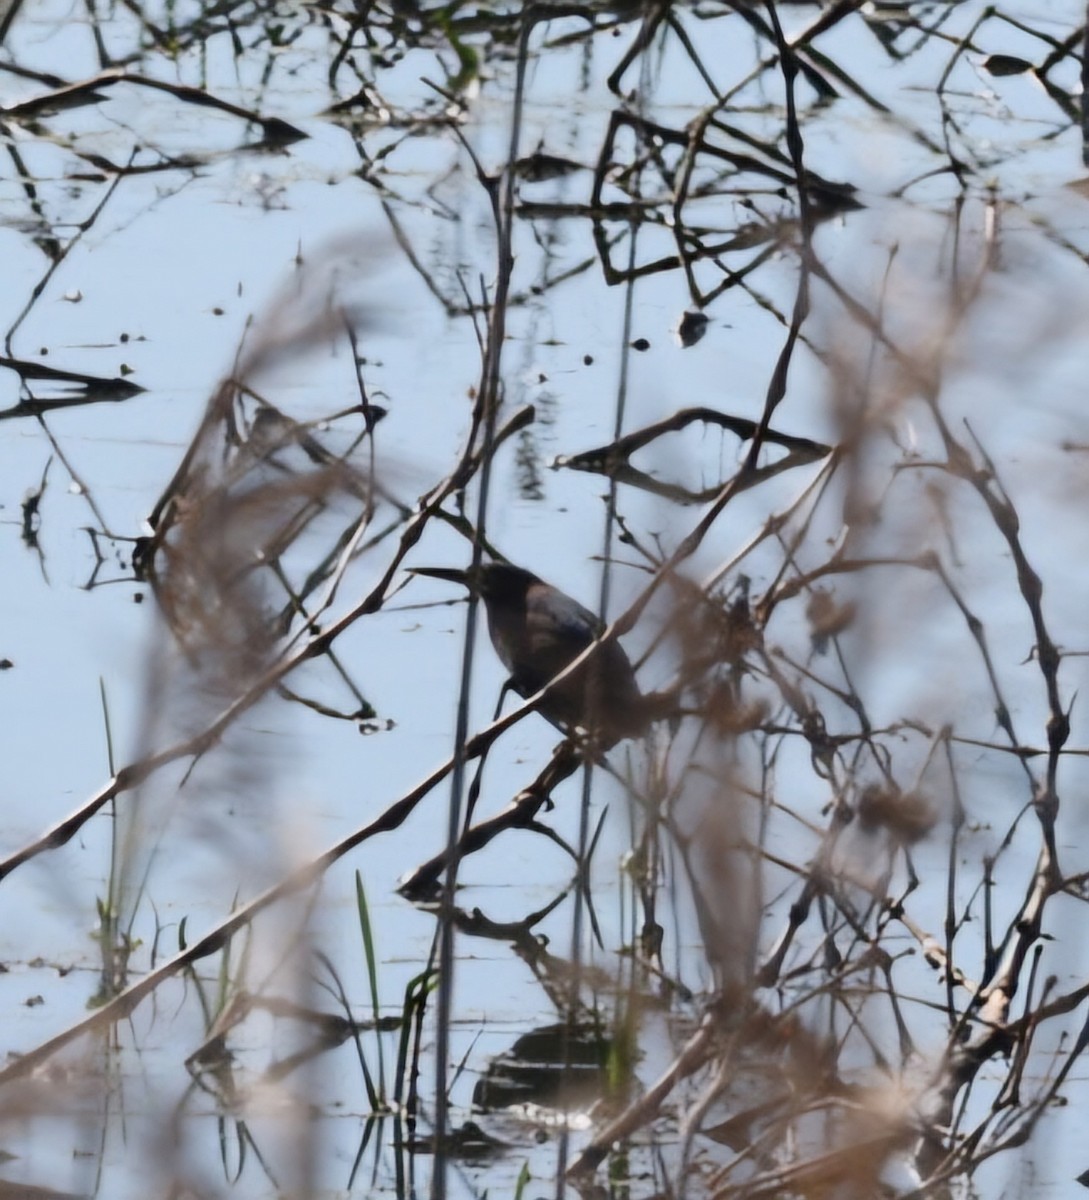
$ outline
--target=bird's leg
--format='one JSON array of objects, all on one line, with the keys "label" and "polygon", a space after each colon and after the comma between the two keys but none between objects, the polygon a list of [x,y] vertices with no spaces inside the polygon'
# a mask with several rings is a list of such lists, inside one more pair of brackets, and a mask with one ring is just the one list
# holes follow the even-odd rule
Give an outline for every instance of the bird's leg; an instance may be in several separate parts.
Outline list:
[{"label": "bird's leg", "polygon": [[492,720],[494,722],[500,717],[505,699],[508,693],[512,691],[520,695],[512,677],[505,680],[501,689]]},{"label": "bird's leg", "polygon": [[482,780],[487,755],[485,751],[479,759],[468,790],[463,825],[462,834],[471,826],[473,814],[481,792]]},{"label": "bird's leg", "polygon": [[[612,741],[604,745],[600,736],[592,732],[585,732],[576,727],[561,723],[539,709],[538,713],[564,735],[565,742],[559,745],[554,753],[559,753],[563,745],[571,746],[577,753],[581,761],[588,760],[599,765],[604,762],[604,751],[612,747]],[[523,699],[533,694],[533,689],[528,690],[517,683],[513,677],[509,677],[503,684],[493,717],[493,721],[499,718],[506,695],[511,691]],[[546,797],[546,806],[550,811],[554,804],[550,797]]]},{"label": "bird's leg", "polygon": [[[520,684],[512,675],[503,684],[493,717],[493,722],[499,718],[506,695],[511,691],[523,700],[533,695],[537,689]],[[572,739],[578,736],[573,729],[558,721],[540,709],[537,712],[546,719],[568,739]]]}]

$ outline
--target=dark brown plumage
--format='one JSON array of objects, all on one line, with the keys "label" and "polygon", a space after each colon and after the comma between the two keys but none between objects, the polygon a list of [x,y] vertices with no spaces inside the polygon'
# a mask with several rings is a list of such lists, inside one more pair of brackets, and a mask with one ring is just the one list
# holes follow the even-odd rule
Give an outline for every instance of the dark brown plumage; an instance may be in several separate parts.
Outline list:
[{"label": "dark brown plumage", "polygon": [[[504,563],[488,563],[474,569],[420,568],[413,573],[457,582],[475,592],[485,603],[492,645],[510,674],[510,686],[525,699],[535,694],[579,656],[602,633],[602,625],[594,613],[569,596],[524,569]],[[662,697],[642,695],[629,659],[619,643],[612,641],[599,648],[588,664],[559,686],[539,707],[543,715],[562,727],[581,727],[608,744],[644,733],[651,722],[665,712]]]}]

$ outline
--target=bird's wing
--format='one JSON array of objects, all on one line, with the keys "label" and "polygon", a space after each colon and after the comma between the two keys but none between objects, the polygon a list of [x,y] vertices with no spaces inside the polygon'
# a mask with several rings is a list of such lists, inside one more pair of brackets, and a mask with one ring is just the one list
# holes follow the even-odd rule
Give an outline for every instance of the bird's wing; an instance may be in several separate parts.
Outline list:
[{"label": "bird's wing", "polygon": [[539,670],[542,680],[550,679],[580,654],[600,633],[602,626],[595,615],[574,599],[547,585],[530,587],[526,597],[526,617],[527,657]]},{"label": "bird's wing", "polygon": [[603,627],[595,614],[571,597],[547,585],[530,587],[526,599],[527,618],[535,631],[557,637],[562,637],[588,644],[600,633]]}]

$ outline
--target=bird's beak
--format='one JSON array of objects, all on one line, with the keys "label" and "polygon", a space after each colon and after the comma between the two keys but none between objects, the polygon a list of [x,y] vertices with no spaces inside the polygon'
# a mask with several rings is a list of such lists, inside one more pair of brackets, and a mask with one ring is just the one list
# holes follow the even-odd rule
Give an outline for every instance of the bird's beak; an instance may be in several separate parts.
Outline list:
[{"label": "bird's beak", "polygon": [[462,569],[450,568],[443,568],[422,567],[418,568],[409,568],[407,573],[435,578],[459,584],[466,587],[471,587],[468,572]]}]

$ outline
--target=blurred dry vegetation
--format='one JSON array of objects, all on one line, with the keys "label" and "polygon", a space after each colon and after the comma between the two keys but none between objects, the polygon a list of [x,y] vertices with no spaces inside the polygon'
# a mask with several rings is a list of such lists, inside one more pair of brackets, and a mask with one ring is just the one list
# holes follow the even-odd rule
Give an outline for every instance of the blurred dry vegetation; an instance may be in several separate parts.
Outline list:
[{"label": "blurred dry vegetation", "polygon": [[[1079,190],[1084,12],[936,2],[510,4],[404,3],[100,5],[91,0],[78,18],[100,66],[79,79],[19,61],[20,32],[50,33],[31,4],[5,6],[1,74],[23,89],[3,110],[8,203],[46,266],[9,328],[1,364],[19,379],[6,430],[31,422],[50,442],[51,472],[83,492],[95,573],[123,558],[122,578],[147,585],[165,632],[147,659],[139,753],[63,822],[6,854],[0,878],[50,855],[109,813],[114,849],[97,912],[101,976],[90,1015],[41,1034],[0,1070],[5,1146],[43,1184],[26,1130],[62,1114],[89,1123],[166,1011],[192,1010],[168,1035],[188,1081],[118,1160],[102,1154],[82,1191],[122,1196],[150,1165],[161,1195],[298,1194],[394,1194],[775,1197],[967,1196],[977,1194],[1033,1194],[1038,1171],[1069,1196],[1086,1164],[1048,1122],[1075,1098],[1089,1018],[1084,922],[1085,628],[1084,242]],[[525,497],[540,489],[544,409],[519,402],[508,326],[582,278],[604,279],[616,296],[619,384],[599,401],[606,444],[561,446],[556,469],[593,475],[608,502],[565,519],[603,525],[580,599],[599,595],[611,629],[682,699],[677,717],[607,754],[555,731],[552,752],[508,763],[520,782],[497,804],[479,772],[508,753],[511,725],[542,720],[523,707],[482,728],[468,716],[469,640],[455,743],[402,795],[372,785],[357,828],[313,852],[301,813],[260,816],[278,766],[253,733],[255,715],[292,708],[384,738],[388,719],[343,648],[351,631],[400,605],[438,598],[407,573],[436,529],[469,560],[476,546],[548,575],[528,545],[493,544],[494,471],[514,461]],[[289,204],[292,165],[317,122],[346,129],[389,227],[303,253],[283,295],[256,317],[142,530],[113,525],[64,452],[69,410],[138,396],[135,380],[48,365],[18,350],[20,329],[68,257],[138,175],[161,174],[164,196],[222,156],[268,155]],[[447,473],[418,488],[409,448],[382,434],[403,395],[371,395],[367,338],[389,318],[368,286],[376,264],[412,272],[480,354],[479,375],[450,387],[468,400]],[[352,958],[365,943],[370,990],[320,935],[323,880],[355,850],[424,804],[436,840],[398,868],[405,898],[434,914],[435,944],[401,996],[382,995],[368,888],[359,879]],[[764,318],[762,399],[740,412],[721,394],[669,397],[658,421],[633,426],[625,409],[639,352],[631,312],[665,278],[684,278],[688,300],[675,334],[692,356],[743,311]],[[487,941],[514,951],[537,984],[525,1031],[501,1058],[453,1057],[448,1035],[474,1001],[452,990],[459,956]],[[516,923],[458,903],[457,876],[476,855],[497,856],[517,828],[569,852],[571,882]],[[121,92],[166,95],[188,122],[208,110],[235,122],[235,144],[211,148],[135,135],[124,151],[69,119]],[[522,115],[554,55],[578,54],[592,161],[528,142]],[[150,925],[150,883],[164,856],[199,859],[226,890],[199,930]],[[302,415],[275,397],[279,372],[350,349],[355,393]],[[311,1110],[325,1071],[353,1077],[357,1153],[333,1169]],[[446,147],[473,198],[451,209],[440,176],[411,196],[390,164],[417,140]],[[488,259],[470,265],[436,255],[411,220],[420,211],[452,230],[488,214]],[[631,846],[619,875],[597,862],[603,791]],[[892,127],[914,155],[910,174],[866,159],[872,130]],[[722,446],[720,479],[691,469],[673,439],[685,433]],[[21,508],[26,552],[39,553],[46,474]],[[56,193],[35,172],[34,144],[50,144],[70,190]],[[441,68],[411,106],[390,81]],[[514,1104],[528,1123],[497,1138],[485,1119]],[[575,843],[553,829],[552,803],[582,813]],[[534,932],[555,909],[567,917],[566,946]],[[551,238],[576,226],[585,257],[555,255]],[[304,73],[309,116],[282,119]],[[255,1044],[272,1050],[262,1071],[235,1069]],[[182,1121],[198,1108],[215,1113],[205,1137]],[[448,1089],[471,1074],[475,1113]],[[234,62],[230,86],[218,85],[211,62]]]}]

